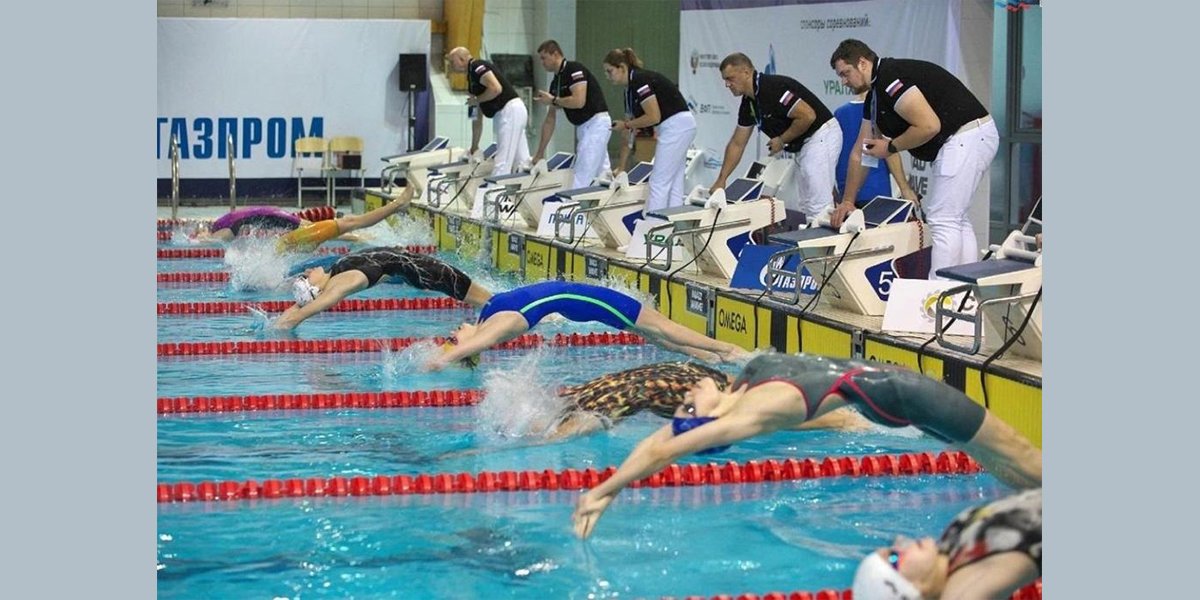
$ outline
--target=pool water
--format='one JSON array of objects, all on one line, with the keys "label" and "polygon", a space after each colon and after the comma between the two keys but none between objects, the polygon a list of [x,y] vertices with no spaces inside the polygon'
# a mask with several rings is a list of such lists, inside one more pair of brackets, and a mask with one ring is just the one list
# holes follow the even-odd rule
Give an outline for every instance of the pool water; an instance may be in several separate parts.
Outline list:
[{"label": "pool water", "polygon": [[[309,598],[313,597],[528,598],[615,598],[731,594],[847,588],[860,556],[900,534],[936,536],[958,511],[1009,492],[989,474],[814,479],[729,485],[624,490],[587,543],[573,538],[569,518],[579,491],[557,491],[271,499],[158,504],[158,594],[160,598]],[[415,368],[436,350],[430,343],[399,351],[362,353],[165,356],[158,359],[159,397],[423,390],[485,389],[488,395],[475,407],[342,409],[162,415],[158,420],[158,482],[186,482],[595,468],[618,466],[638,441],[666,422],[649,414],[636,415],[605,432],[548,444],[537,434],[560,407],[554,389],[648,362],[685,359],[682,355],[649,345],[546,348],[487,352],[478,370],[451,368],[439,373],[419,373]],[[785,432],[746,441],[718,455],[683,459],[695,463],[943,451],[945,446],[911,429],[860,432]],[[442,336],[473,315],[468,309],[324,313],[301,324],[291,335],[304,340]],[[158,316],[158,342],[257,340],[279,337],[254,314]],[[159,285],[158,302],[262,301],[289,297],[279,290],[234,290],[227,284]],[[235,269],[220,259],[159,260],[159,271],[211,271]],[[511,278],[485,272],[473,259],[443,256],[498,290],[516,285]],[[402,285],[379,285],[355,297],[432,297]],[[599,327],[552,323],[534,330],[541,334],[598,331]]]}]

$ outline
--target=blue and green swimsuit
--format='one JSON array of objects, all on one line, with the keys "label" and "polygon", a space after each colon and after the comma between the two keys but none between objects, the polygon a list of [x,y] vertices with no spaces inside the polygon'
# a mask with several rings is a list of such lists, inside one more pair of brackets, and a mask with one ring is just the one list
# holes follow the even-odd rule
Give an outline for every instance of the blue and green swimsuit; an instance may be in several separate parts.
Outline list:
[{"label": "blue and green swimsuit", "polygon": [[498,312],[509,311],[519,312],[532,328],[550,313],[556,313],[573,322],[599,322],[619,330],[625,330],[633,327],[642,309],[642,305],[638,300],[620,292],[596,285],[558,281],[548,281],[537,283],[494,295],[483,307],[477,320],[481,323]]}]

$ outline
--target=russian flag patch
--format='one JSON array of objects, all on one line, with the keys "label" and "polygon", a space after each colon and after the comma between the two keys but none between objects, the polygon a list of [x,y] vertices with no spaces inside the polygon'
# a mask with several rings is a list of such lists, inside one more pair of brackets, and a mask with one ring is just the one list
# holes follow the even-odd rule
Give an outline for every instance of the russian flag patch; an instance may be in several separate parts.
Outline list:
[{"label": "russian flag patch", "polygon": [[905,86],[898,78],[886,87],[885,91],[889,96],[893,97]]},{"label": "russian flag patch", "polygon": [[796,96],[790,91],[785,91],[781,97],[779,101],[781,105],[787,106]]},{"label": "russian flag patch", "polygon": [[651,93],[651,89],[649,85],[645,84],[636,90],[637,94],[641,96],[649,96]]},{"label": "russian flag patch", "polygon": [[482,74],[488,70],[486,65],[480,64],[475,68],[475,72],[478,74]]},{"label": "russian flag patch", "polygon": [[575,81],[581,81],[585,80],[585,76],[582,71],[579,71],[572,73],[571,77]]}]

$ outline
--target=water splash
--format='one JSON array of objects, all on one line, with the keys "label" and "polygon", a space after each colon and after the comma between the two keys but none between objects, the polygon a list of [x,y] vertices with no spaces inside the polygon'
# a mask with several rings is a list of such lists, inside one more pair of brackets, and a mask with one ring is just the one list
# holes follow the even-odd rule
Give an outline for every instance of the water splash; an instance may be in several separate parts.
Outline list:
[{"label": "water splash", "polygon": [[354,232],[358,236],[371,245],[385,246],[436,245],[436,241],[432,230],[427,222],[413,217],[404,212],[400,212],[389,219],[381,222],[371,227]]},{"label": "water splash", "polygon": [[482,438],[494,441],[513,438],[532,437],[543,438],[559,419],[564,408],[564,400],[557,395],[558,382],[547,381],[540,377],[542,371],[540,364],[550,350],[539,348],[523,356],[516,364],[503,369],[494,369],[485,373],[483,378],[485,395],[477,407],[477,432]]},{"label": "water splash", "polygon": [[211,245],[216,244],[215,240],[207,239],[201,239],[197,237],[200,232],[209,230],[207,223],[196,221],[185,221],[176,225],[171,228],[171,236],[169,244],[173,246],[178,245],[186,246]]},{"label": "water splash", "polygon": [[230,268],[230,287],[236,290],[266,290],[279,289],[284,281],[294,258],[290,255],[282,255],[276,252],[277,237],[240,236],[227,245],[224,260]]},{"label": "water splash", "polygon": [[389,348],[387,342],[383,340],[375,340],[381,352],[381,379],[387,383],[393,383],[418,371],[425,364],[439,355],[441,350],[433,341],[425,340],[414,343],[399,351],[394,351]]}]

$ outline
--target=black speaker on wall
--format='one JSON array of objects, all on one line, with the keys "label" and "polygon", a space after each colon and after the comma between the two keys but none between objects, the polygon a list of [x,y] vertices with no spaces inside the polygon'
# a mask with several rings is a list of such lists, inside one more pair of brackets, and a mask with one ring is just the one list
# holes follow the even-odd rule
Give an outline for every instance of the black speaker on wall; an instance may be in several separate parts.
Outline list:
[{"label": "black speaker on wall", "polygon": [[426,70],[427,59],[425,54],[399,54],[399,86],[401,91],[422,91],[426,90],[427,75]]}]

